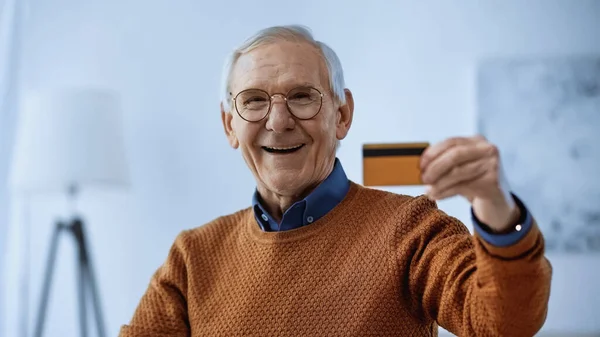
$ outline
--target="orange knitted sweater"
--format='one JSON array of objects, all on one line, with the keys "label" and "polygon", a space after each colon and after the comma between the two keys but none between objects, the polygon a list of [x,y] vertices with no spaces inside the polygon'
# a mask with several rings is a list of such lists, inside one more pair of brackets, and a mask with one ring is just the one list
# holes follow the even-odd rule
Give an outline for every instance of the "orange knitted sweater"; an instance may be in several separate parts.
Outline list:
[{"label": "orange knitted sweater", "polygon": [[121,328],[121,336],[437,336],[437,324],[460,336],[533,336],[545,320],[550,287],[551,268],[544,256],[543,238],[535,222],[525,237],[513,246],[501,248],[489,245],[476,235],[472,235],[462,223],[439,210],[433,202],[424,197],[415,198],[367,188],[353,183],[345,199],[327,215],[310,225],[286,232],[263,232],[259,227],[250,208],[217,219],[203,226],[180,233],[172,247],[166,261],[154,275],[130,323]]}]

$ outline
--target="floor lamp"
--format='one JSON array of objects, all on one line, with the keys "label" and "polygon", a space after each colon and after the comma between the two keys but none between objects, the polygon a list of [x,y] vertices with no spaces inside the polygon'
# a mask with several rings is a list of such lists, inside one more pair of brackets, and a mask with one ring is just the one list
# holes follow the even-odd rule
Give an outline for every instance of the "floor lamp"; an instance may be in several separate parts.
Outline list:
[{"label": "floor lamp", "polygon": [[[16,193],[20,192],[32,196],[41,193],[53,193],[66,195],[74,202],[80,190],[93,186],[125,187],[129,186],[121,119],[121,104],[118,94],[108,90],[84,88],[73,88],[34,93],[25,96],[18,118],[16,139],[10,179],[12,190]],[[67,235],[74,239],[78,256],[77,271],[77,287],[79,315],[80,336],[86,337],[88,333],[88,319],[87,310],[91,301],[98,336],[102,337],[106,335],[98,286],[92,265],[84,221],[75,211],[67,221],[61,220],[56,223],[50,240],[50,244],[35,326],[34,336],[42,336],[46,317],[46,313],[58,247],[62,236]]]}]

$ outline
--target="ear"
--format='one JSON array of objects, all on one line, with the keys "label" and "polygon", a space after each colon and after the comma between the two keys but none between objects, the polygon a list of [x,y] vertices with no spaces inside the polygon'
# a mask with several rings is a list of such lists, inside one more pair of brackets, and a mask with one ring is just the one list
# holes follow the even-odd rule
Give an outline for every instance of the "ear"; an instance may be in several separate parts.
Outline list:
[{"label": "ear", "polygon": [[336,136],[339,141],[345,138],[351,126],[353,118],[354,104],[353,96],[349,88],[344,90],[345,93],[346,103],[340,106],[338,110],[338,118],[336,122]]},{"label": "ear", "polygon": [[231,112],[225,111],[222,101],[220,105],[221,110],[221,114],[224,131],[229,142],[231,147],[235,149],[239,148],[239,142],[235,134],[235,131],[233,125],[233,116]]}]

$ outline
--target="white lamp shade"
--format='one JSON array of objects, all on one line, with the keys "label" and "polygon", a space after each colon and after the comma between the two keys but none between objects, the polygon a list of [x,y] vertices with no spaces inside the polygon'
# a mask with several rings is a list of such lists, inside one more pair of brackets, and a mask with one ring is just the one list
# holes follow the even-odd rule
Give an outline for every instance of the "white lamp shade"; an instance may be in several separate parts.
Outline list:
[{"label": "white lamp shade", "polygon": [[15,145],[9,183],[13,190],[24,192],[66,191],[73,185],[80,187],[91,184],[95,185],[128,186],[129,182],[124,143],[120,97],[112,91],[93,89],[65,89],[30,94],[26,96],[22,102],[18,121]]}]

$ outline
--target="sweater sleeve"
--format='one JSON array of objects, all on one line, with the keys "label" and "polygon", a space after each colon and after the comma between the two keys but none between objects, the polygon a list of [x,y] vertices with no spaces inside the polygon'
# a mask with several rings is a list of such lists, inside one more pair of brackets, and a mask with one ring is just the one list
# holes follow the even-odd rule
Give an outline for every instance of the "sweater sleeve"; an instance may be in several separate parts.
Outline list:
[{"label": "sweater sleeve", "polygon": [[[500,247],[488,243],[477,234],[471,235],[463,223],[439,210],[433,202],[423,196],[411,201],[402,216],[406,226],[401,226],[401,232],[398,236],[398,251],[406,251],[398,255],[403,261],[400,265],[408,265],[408,290],[412,306],[419,316],[435,321],[445,329],[459,336],[533,336],[545,322],[550,291],[551,267],[544,255],[544,244],[542,235],[534,219],[526,235],[512,246]],[[405,257],[407,246],[409,257]]]},{"label": "sweater sleeve", "polygon": [[171,248],[166,261],[154,274],[145,293],[142,297],[129,324],[121,327],[119,337],[153,336],[164,337],[190,336],[190,330],[187,311],[187,270],[185,261],[184,234],[182,233],[177,238]]}]

